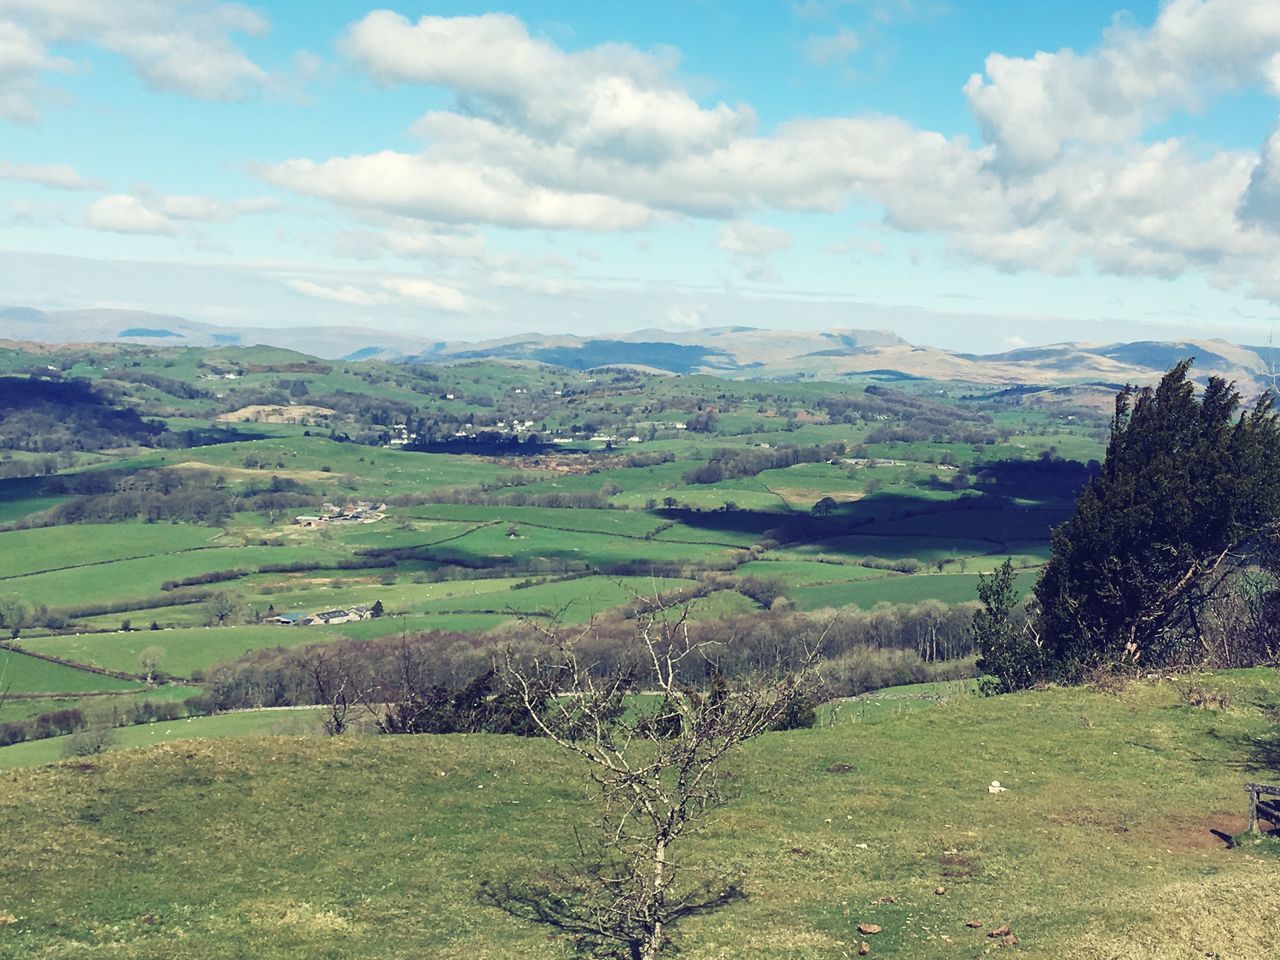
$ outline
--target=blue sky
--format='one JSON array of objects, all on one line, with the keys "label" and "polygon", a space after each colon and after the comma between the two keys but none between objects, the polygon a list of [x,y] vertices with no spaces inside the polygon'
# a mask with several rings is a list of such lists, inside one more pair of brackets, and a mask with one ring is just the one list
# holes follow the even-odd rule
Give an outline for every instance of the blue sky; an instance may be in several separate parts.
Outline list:
[{"label": "blue sky", "polygon": [[0,302],[54,309],[112,305],[250,325],[353,324],[450,339],[741,324],[788,328],[888,327],[916,341],[981,352],[1041,342],[1207,336],[1263,343],[1272,335],[1280,289],[1280,4],[1270,0],[1042,3],[945,0],[799,0],[795,2],[477,3],[226,3],[219,0],[0,0]]}]

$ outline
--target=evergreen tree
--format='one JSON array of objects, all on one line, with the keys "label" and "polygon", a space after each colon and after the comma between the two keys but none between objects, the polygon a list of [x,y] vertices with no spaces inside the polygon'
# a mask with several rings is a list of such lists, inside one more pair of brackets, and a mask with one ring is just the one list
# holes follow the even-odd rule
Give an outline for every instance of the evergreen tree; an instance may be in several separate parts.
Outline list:
[{"label": "evergreen tree", "polygon": [[1016,573],[1010,559],[1006,559],[991,575],[980,574],[977,590],[981,607],[973,613],[970,630],[971,638],[981,654],[976,666],[983,676],[980,685],[983,693],[990,694],[1010,692],[1032,686],[1044,674],[1041,647],[1025,622],[1016,622],[1015,617],[1019,607],[1020,595],[1016,588]]},{"label": "evergreen tree", "polygon": [[1035,589],[1038,631],[1054,675],[1072,681],[1098,666],[1157,666],[1184,661],[1196,655],[1206,604],[1280,517],[1280,430],[1271,395],[1265,393],[1249,411],[1240,412],[1240,395],[1225,380],[1211,377],[1201,399],[1187,376],[1191,359],[1174,366],[1154,389],[1128,387],[1118,395],[1106,456],[1101,473],[1078,496],[1075,517],[1054,532],[1051,557]]}]

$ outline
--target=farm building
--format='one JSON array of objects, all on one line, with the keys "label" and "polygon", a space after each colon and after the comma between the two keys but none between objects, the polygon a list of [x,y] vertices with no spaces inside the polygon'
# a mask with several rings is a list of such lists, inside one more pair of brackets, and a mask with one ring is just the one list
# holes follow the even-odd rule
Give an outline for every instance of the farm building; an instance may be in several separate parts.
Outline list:
[{"label": "farm building", "polygon": [[360,621],[372,618],[372,611],[370,607],[363,605],[348,608],[325,611],[307,616],[301,621],[303,625],[329,625]]}]

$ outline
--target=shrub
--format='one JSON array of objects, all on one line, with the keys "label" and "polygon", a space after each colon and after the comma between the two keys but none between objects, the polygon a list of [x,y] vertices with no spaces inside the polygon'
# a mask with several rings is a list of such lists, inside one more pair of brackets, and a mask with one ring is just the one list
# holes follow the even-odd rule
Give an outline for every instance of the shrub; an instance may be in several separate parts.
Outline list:
[{"label": "shrub", "polygon": [[63,750],[64,757],[80,757],[97,755],[110,749],[117,743],[117,737],[113,728],[106,725],[101,725],[88,728],[72,735],[67,740]]}]

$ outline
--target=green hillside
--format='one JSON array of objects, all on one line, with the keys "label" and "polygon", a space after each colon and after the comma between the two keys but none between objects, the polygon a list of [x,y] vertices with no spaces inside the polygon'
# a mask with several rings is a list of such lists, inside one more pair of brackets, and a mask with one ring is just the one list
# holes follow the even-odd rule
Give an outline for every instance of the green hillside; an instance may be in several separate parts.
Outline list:
[{"label": "green hillside", "polygon": [[[683,851],[691,863],[741,874],[747,899],[685,923],[682,934],[687,959],[852,957],[866,939],[874,956],[908,958],[980,957],[1000,948],[1025,957],[1135,960],[1269,957],[1280,934],[1274,899],[1277,860],[1267,848],[1228,849],[1222,838],[1243,828],[1243,780],[1277,774],[1269,712],[1280,706],[1280,687],[1272,670],[1251,670],[1199,679],[1230,695],[1230,708],[1210,711],[1186,705],[1187,679],[1135,685],[1120,694],[1058,689],[996,698],[872,699],[845,703],[826,728],[764,736],[735,759],[735,797]],[[347,737],[174,742],[0,776],[0,957],[569,958],[576,955],[565,932],[520,920],[477,899],[482,882],[533,880],[571,859],[574,827],[585,828],[592,814],[582,770],[546,742],[487,736]],[[1017,948],[1002,948],[986,934],[1008,924]],[[877,923],[884,932],[863,937],[859,923]],[[992,779],[1009,789],[989,794]]]}]

